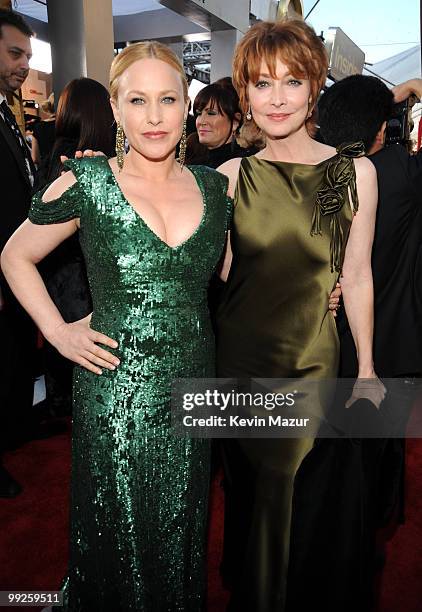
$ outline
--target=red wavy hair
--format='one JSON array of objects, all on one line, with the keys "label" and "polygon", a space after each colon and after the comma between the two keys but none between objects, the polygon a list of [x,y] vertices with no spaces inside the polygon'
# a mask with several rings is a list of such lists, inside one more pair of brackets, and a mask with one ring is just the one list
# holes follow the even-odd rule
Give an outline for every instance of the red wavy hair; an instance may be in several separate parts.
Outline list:
[{"label": "red wavy hair", "polygon": [[276,78],[276,60],[281,60],[289,69],[294,78],[309,79],[311,93],[310,110],[314,109],[320,92],[324,86],[328,70],[328,57],[324,44],[311,27],[301,20],[287,20],[274,22],[259,22],[250,28],[236,48],[233,60],[233,83],[238,93],[242,112],[247,112],[249,104],[247,93],[248,82],[257,82],[260,73],[262,60],[266,63],[272,78]]}]

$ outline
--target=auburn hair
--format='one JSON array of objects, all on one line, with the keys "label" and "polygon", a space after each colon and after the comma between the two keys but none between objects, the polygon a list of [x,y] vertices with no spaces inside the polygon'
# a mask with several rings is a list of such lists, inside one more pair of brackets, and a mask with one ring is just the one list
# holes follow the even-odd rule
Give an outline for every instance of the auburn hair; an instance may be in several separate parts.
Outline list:
[{"label": "auburn hair", "polygon": [[310,83],[310,110],[314,109],[320,92],[324,86],[328,70],[328,56],[322,41],[311,27],[301,20],[286,20],[274,22],[259,22],[251,27],[236,47],[233,62],[233,83],[238,93],[242,111],[246,113],[249,106],[247,91],[248,83],[257,83],[261,69],[261,63],[266,62],[271,78],[276,78],[276,60],[281,60],[289,69],[294,78],[308,79]]},{"label": "auburn hair", "polygon": [[118,83],[121,76],[133,63],[139,60],[149,58],[154,58],[165,62],[177,71],[180,75],[182,83],[185,103],[188,98],[188,86],[186,76],[181,62],[177,56],[168,46],[156,41],[142,41],[125,47],[122,52],[115,57],[111,65],[109,83],[110,95],[112,99],[117,100]]}]

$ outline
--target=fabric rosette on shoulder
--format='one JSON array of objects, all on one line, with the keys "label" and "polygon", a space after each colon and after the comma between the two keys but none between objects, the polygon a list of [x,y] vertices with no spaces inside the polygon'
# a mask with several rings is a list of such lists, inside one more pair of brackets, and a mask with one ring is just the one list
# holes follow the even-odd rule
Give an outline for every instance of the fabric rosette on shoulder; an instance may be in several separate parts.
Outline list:
[{"label": "fabric rosette on shoulder", "polygon": [[330,215],[330,259],[331,271],[341,272],[344,236],[338,215],[347,199],[347,192],[349,191],[353,214],[357,212],[359,206],[356,183],[356,174],[353,159],[365,155],[365,150],[362,142],[343,144],[337,148],[337,154],[326,166],[324,186],[317,191],[310,235],[322,235],[321,222],[321,217]]}]

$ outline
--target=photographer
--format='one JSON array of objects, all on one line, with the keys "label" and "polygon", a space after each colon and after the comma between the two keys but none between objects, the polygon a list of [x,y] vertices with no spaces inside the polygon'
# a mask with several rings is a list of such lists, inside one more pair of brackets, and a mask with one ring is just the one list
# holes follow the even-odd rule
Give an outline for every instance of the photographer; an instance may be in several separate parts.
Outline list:
[{"label": "photographer", "polygon": [[[403,102],[412,94],[422,97],[422,79],[413,79],[396,87],[391,92],[382,81],[372,76],[354,75],[332,85],[321,98],[319,104],[320,138],[327,144],[337,146],[346,142],[364,141],[366,152],[377,171],[379,198],[372,257],[372,266],[374,286],[374,364],[380,377],[388,379],[389,398],[380,412],[389,419],[389,428],[384,438],[368,440],[353,440],[349,452],[350,465],[358,466],[360,478],[355,494],[362,533],[366,533],[363,550],[368,567],[374,552],[374,536],[377,525],[386,523],[394,518],[403,521],[404,440],[394,436],[404,436],[417,382],[422,372],[422,312],[420,296],[421,261],[422,223],[422,149],[415,155],[410,154],[402,144],[385,145],[387,122],[393,115],[393,103]],[[339,377],[355,377],[357,373],[357,361],[352,335],[345,315],[341,312],[338,318],[338,328],[341,344]]]}]

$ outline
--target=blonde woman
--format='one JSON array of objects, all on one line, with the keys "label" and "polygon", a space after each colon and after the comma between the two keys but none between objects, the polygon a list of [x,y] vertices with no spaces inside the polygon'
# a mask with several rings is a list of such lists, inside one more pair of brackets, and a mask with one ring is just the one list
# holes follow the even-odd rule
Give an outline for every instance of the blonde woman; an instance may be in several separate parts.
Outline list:
[{"label": "blonde woman", "polygon": [[[188,169],[175,160],[175,148],[182,136],[188,109],[187,82],[177,57],[165,46],[152,41],[131,45],[113,60],[110,77],[111,104],[118,125],[117,158],[98,157],[65,162],[69,171],[34,199],[30,215],[5,248],[2,258],[3,270],[14,292],[51,344],[66,357],[78,363],[74,383],[71,544],[69,575],[65,590],[68,611],[201,611],[205,586],[205,535],[209,473],[209,441],[174,438],[170,432],[170,383],[172,378],[214,376],[214,342],[207,307],[207,285],[224,247],[228,213],[225,177],[207,168]],[[49,297],[36,269],[36,263],[79,228],[93,299],[93,318],[66,324]],[[128,155],[123,154],[125,136],[131,145]]]}]

